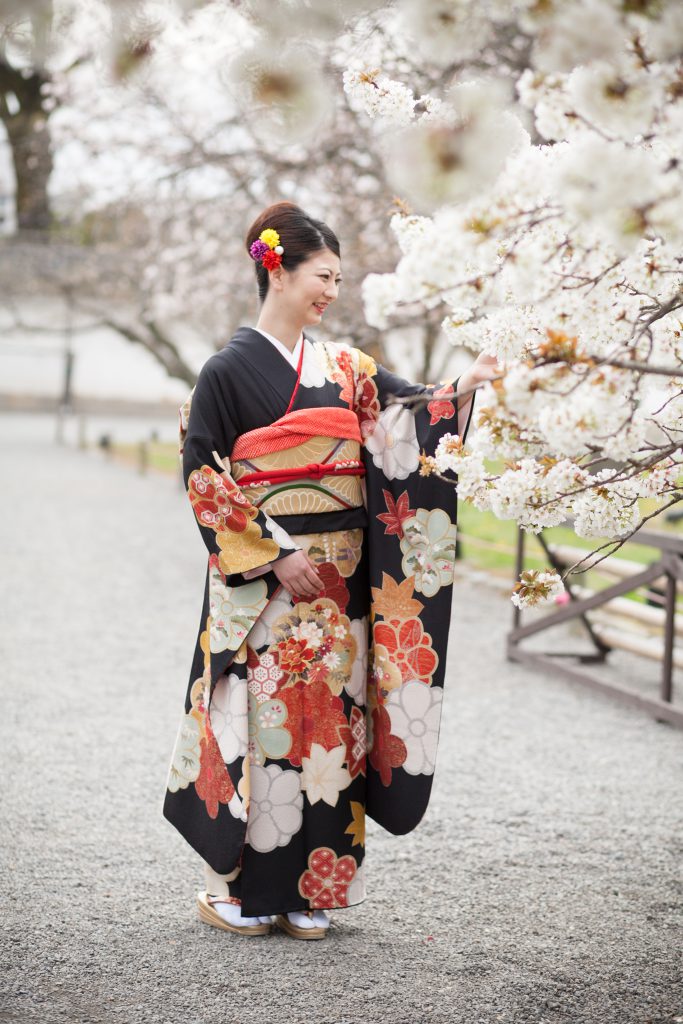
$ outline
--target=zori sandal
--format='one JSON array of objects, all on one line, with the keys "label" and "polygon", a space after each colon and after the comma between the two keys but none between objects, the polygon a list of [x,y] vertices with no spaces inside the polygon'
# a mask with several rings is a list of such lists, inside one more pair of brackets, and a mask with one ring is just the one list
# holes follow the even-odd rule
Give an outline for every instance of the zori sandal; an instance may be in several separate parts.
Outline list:
[{"label": "zori sandal", "polygon": [[271,929],[271,924],[261,922],[251,925],[232,924],[224,918],[214,909],[213,904],[218,903],[227,903],[234,904],[234,900],[230,898],[209,895],[206,891],[199,891],[196,896],[200,919],[205,923],[214,927],[243,935],[251,936],[268,934]]},{"label": "zori sandal", "polygon": [[[326,937],[327,927],[302,927],[291,922],[286,914],[278,914],[275,918],[275,924],[292,937],[299,939],[306,940],[322,939]],[[312,913],[303,911],[307,916],[311,917]]]}]

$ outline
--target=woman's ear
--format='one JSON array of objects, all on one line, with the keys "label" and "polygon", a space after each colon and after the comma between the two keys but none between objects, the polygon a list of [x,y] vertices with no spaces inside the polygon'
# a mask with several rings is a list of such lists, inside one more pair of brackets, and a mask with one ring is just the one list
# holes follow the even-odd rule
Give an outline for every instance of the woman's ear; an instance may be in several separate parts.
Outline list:
[{"label": "woman's ear", "polygon": [[277,291],[282,291],[284,286],[284,269],[281,265],[269,271],[269,287],[273,288]]}]

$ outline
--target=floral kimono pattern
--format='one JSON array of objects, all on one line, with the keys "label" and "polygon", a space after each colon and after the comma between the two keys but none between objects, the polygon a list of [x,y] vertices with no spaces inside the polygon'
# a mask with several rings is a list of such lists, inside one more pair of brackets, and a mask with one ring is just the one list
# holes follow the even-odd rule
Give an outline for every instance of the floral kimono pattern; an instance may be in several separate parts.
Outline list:
[{"label": "floral kimono pattern", "polygon": [[[420,454],[431,454],[443,432],[458,432],[455,402],[443,397],[456,388],[456,380],[429,387],[404,381],[350,346],[306,340],[299,374],[257,330],[241,327],[227,346],[207,361],[181,413],[181,451],[186,489],[208,554],[204,599],[186,699],[167,780],[163,814],[218,873],[230,875],[229,889],[248,916],[354,905],[365,897],[363,870],[366,814],[395,835],[412,831],[425,813],[435,772],[455,560],[456,502],[454,487],[420,471]],[[272,570],[273,562],[301,548],[315,563],[325,587],[314,597],[290,597]],[[426,391],[432,400],[417,409],[393,401]],[[291,471],[306,465],[307,479]]]}]

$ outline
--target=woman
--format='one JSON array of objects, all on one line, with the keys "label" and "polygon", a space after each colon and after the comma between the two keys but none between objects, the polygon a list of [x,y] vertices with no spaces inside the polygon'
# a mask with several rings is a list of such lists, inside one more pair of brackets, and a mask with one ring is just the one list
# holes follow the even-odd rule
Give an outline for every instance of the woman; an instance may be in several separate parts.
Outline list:
[{"label": "woman", "polygon": [[[323,939],[330,922],[327,912],[364,900],[363,862],[366,813],[394,834],[410,832],[423,816],[429,799],[438,738],[453,576],[456,500],[452,485],[420,472],[420,453],[431,454],[442,432],[466,434],[472,411],[474,386],[494,373],[494,361],[483,356],[457,381],[435,388],[403,381],[353,346],[312,340],[306,329],[322,320],[341,283],[340,246],[330,228],[287,201],[265,209],[249,230],[245,245],[255,265],[261,308],[256,327],[240,327],[228,345],[207,361],[181,414],[181,450],[185,483],[209,557],[201,621],[183,715],[169,773],[163,813],[204,859],[206,890],[198,894],[200,918],[208,924],[244,935],[267,934],[273,921],[296,939]],[[391,400],[428,392],[432,399],[415,410]],[[463,394],[457,411],[451,398],[454,389]]]}]

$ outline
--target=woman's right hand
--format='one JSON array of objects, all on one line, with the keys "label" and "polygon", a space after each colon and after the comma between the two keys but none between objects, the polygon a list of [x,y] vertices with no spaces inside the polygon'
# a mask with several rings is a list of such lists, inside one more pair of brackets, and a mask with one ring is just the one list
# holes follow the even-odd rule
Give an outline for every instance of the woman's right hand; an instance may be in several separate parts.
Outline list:
[{"label": "woman's right hand", "polygon": [[303,550],[298,550],[272,563],[273,571],[287,592],[292,596],[314,596],[324,588],[324,583],[317,571],[314,563]]}]

